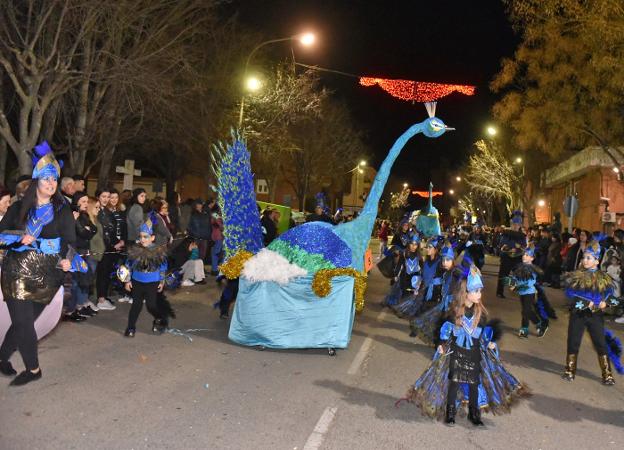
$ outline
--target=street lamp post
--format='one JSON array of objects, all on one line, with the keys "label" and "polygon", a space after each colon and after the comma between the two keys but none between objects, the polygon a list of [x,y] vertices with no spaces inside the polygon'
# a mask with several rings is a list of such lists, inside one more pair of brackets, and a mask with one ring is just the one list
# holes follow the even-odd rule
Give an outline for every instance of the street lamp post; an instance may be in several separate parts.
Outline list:
[{"label": "street lamp post", "polygon": [[[247,80],[248,68],[253,55],[261,48],[267,45],[281,42],[299,40],[303,46],[308,46],[313,45],[315,41],[315,36],[312,32],[282,38],[267,40],[255,46],[247,57],[243,74],[243,78],[249,87],[249,80]],[[239,116],[239,128],[241,128],[243,123],[245,94],[242,94]],[[257,83],[257,87],[260,88],[259,83]],[[254,91],[258,89],[250,89]]]},{"label": "street lamp post", "polygon": [[354,195],[354,202],[353,206],[357,208],[359,205],[357,204],[359,196],[358,197],[359,183],[359,176],[364,173],[363,167],[364,167],[368,164],[365,160],[361,160],[355,167],[346,173],[355,173],[355,187],[353,195]]}]

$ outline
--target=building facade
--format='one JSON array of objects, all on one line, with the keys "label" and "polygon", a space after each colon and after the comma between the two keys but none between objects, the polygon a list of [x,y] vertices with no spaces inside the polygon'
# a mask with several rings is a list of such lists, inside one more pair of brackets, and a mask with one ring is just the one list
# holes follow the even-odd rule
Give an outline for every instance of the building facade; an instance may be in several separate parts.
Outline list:
[{"label": "building facade", "polygon": [[545,200],[543,206],[536,209],[536,217],[543,218],[560,212],[563,225],[568,227],[568,219],[564,212],[564,201],[567,196],[575,195],[578,200],[578,211],[572,221],[572,226],[582,228],[591,231],[603,231],[609,233],[615,228],[624,228],[624,180],[620,169],[624,164],[624,149],[611,149],[612,158],[600,147],[588,147],[568,159],[549,169],[542,174],[542,186],[544,190]]}]

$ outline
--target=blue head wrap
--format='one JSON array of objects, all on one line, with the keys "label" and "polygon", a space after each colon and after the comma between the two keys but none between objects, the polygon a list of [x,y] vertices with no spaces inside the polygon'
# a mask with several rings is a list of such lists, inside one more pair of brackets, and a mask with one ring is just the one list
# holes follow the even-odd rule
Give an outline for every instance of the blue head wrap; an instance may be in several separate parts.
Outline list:
[{"label": "blue head wrap", "polygon": [[441,257],[444,258],[453,260],[455,257],[454,251],[452,247],[450,246],[445,245],[442,249],[440,253]]},{"label": "blue head wrap", "polygon": [[440,242],[441,237],[439,236],[434,236],[430,238],[427,243],[427,246],[435,247],[437,248]]},{"label": "blue head wrap", "polygon": [[517,210],[512,212],[511,223],[513,224],[522,225],[523,219],[523,215],[521,211]]},{"label": "blue head wrap", "polygon": [[413,243],[420,244],[421,240],[421,239],[418,233],[414,233],[410,238],[410,239],[409,243]]},{"label": "blue head wrap", "polygon": [[58,179],[60,175],[61,166],[54,156],[52,150],[47,141],[44,141],[35,147],[32,158],[34,169],[33,167],[32,179],[41,179],[51,177]]},{"label": "blue head wrap", "polygon": [[466,289],[468,293],[469,292],[475,291],[484,287],[480,273],[476,267],[472,267],[467,277],[467,285]]}]

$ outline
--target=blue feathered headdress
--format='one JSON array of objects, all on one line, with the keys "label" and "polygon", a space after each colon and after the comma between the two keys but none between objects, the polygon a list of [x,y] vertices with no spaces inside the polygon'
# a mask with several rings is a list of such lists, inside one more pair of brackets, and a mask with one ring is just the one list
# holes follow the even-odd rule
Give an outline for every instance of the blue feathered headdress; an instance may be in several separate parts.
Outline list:
[{"label": "blue feathered headdress", "polygon": [[152,210],[148,216],[146,221],[141,224],[139,228],[139,232],[142,233],[152,236],[154,233],[154,227],[157,222],[157,217],[156,217],[154,212]]},{"label": "blue feathered headdress", "polygon": [[32,179],[41,179],[51,177],[59,179],[62,165],[56,159],[50,146],[47,141],[44,141],[35,147],[32,157],[33,167]]},{"label": "blue feathered headdress", "polygon": [[533,258],[535,258],[535,252],[536,250],[534,245],[530,245],[526,247],[524,251],[524,254],[529,256]]},{"label": "blue feathered headdress", "polygon": [[598,241],[594,240],[587,247],[584,252],[584,254],[589,254],[597,260],[600,260],[601,252],[601,247]]}]

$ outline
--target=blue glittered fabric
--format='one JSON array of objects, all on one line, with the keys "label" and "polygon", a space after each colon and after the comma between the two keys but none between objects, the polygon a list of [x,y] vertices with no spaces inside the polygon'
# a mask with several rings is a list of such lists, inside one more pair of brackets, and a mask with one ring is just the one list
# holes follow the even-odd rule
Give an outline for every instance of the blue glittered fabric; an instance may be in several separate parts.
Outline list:
[{"label": "blue glittered fabric", "polygon": [[261,227],[257,209],[254,178],[251,170],[250,155],[245,142],[239,135],[232,132],[232,144],[221,144],[217,146],[224,155],[218,170],[218,199],[224,224],[224,245],[226,260],[241,250],[245,250],[254,254],[260,251],[264,246]]},{"label": "blue glittered fabric", "polygon": [[311,254],[320,254],[328,261],[337,267],[350,267],[352,260],[352,252],[348,245],[333,232],[333,226],[323,222],[310,222],[298,226],[289,230],[278,238],[279,241],[283,241],[300,248]]}]

